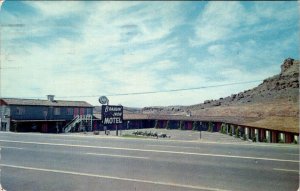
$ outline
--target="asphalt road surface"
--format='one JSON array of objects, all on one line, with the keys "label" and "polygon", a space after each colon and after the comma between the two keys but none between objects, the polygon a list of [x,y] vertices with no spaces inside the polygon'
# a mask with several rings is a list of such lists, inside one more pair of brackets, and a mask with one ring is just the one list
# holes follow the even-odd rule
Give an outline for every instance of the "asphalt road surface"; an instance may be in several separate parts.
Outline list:
[{"label": "asphalt road surface", "polygon": [[195,140],[191,141],[163,139],[139,139],[97,136],[65,135],[10,133],[2,132],[0,136],[1,158],[0,164],[1,170],[1,186],[8,191],[33,191],[64,190],[75,191],[80,190],[99,191],[112,191],[116,190],[129,191],[165,191],[170,190],[174,191],[189,190],[261,190],[268,191],[283,190],[290,191],[297,190],[299,186],[299,145],[290,145],[230,142],[210,142]]}]

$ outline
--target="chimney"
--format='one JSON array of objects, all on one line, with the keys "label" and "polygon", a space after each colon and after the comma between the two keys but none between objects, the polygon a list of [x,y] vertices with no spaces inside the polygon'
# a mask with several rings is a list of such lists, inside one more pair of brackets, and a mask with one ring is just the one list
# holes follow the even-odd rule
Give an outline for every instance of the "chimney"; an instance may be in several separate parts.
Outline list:
[{"label": "chimney", "polygon": [[53,102],[54,100],[54,95],[47,95],[47,100]]}]

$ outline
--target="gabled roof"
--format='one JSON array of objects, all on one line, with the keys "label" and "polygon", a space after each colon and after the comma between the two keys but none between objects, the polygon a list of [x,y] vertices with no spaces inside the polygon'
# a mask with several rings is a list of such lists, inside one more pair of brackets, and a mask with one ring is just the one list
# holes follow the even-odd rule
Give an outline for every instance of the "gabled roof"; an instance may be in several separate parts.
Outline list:
[{"label": "gabled roof", "polygon": [[10,98],[0,98],[5,104],[10,105],[21,105],[40,106],[54,106],[73,107],[93,107],[92,105],[84,101],[71,101],[59,100],[55,100],[52,102],[47,100],[35,99],[28,99]]}]

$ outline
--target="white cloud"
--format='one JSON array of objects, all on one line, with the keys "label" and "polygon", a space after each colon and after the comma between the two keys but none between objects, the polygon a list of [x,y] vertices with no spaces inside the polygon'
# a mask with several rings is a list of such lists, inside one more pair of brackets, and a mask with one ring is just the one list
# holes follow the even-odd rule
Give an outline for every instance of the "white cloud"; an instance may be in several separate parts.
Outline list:
[{"label": "white cloud", "polygon": [[171,74],[168,76],[166,77],[168,78],[167,82],[165,86],[168,89],[173,89],[190,88],[204,86],[205,83],[207,82],[205,78],[196,73],[186,73],[184,74]]},{"label": "white cloud", "polygon": [[191,45],[204,45],[227,37],[232,34],[233,30],[237,29],[241,23],[242,20],[245,15],[244,13],[245,11],[242,5],[238,2],[226,2],[226,5],[224,5],[224,2],[209,2],[206,6],[203,12],[199,16],[195,30],[196,35],[196,39],[191,39]]},{"label": "white cloud", "polygon": [[75,1],[69,1],[68,3],[56,1],[45,1],[41,2],[37,1],[33,1],[29,2],[25,2],[40,12],[43,16],[48,17],[52,17],[63,16],[77,12],[77,13],[85,9],[85,6],[83,2]]},{"label": "white cloud", "polygon": [[249,38],[249,36],[258,36],[271,30],[282,30],[291,27],[291,24],[297,24],[295,23],[291,23],[295,17],[299,17],[298,11],[300,7],[299,3],[290,9],[285,9],[286,5],[282,2],[253,2],[253,8],[244,6],[250,3],[234,2],[209,2],[205,7],[202,13],[200,13],[197,19],[197,23],[194,28],[195,36],[190,38],[189,41],[191,46],[203,46],[212,43],[218,43],[230,40],[240,40],[240,38]]},{"label": "white cloud", "polygon": [[295,13],[298,13],[298,18],[299,16],[299,11],[300,5],[299,3],[295,3],[295,6],[287,8],[284,8],[287,6],[286,2],[274,1],[269,1],[264,2],[256,2],[255,1],[253,10],[256,14],[255,15],[261,19],[268,19],[281,21],[286,20],[294,19],[295,17]]},{"label": "white cloud", "polygon": [[225,46],[221,44],[216,44],[218,45],[212,45],[208,47],[208,52],[213,56],[223,56],[225,52]]},{"label": "white cloud", "polygon": [[[202,46],[186,47],[182,42],[183,38],[173,34],[175,28],[185,22],[180,9],[181,2],[104,2],[77,2],[49,3],[49,10],[45,10],[48,3],[34,2],[25,2],[37,8],[39,15],[34,18],[25,14],[21,19],[16,15],[9,16],[11,23],[24,22],[25,27],[17,29],[6,29],[2,34],[3,43],[1,49],[10,58],[2,62],[2,67],[17,66],[19,70],[5,70],[2,74],[1,91],[3,96],[34,97],[51,93],[59,97],[91,95],[96,97],[77,98],[73,97],[67,99],[86,100],[93,104],[98,104],[97,95],[153,91],[195,87],[261,79],[274,74],[279,71],[279,67],[277,59],[284,48],[293,45],[296,33],[280,41],[265,45],[254,38],[227,42],[223,40],[233,33],[240,37],[247,32],[247,27],[257,27],[249,32],[262,30],[266,31],[275,26],[257,26],[253,23],[258,23],[263,16],[251,16],[239,2],[229,2],[229,5],[223,6],[222,2],[209,2],[203,13],[199,15],[195,28],[197,37],[193,38],[195,44]],[[220,88],[168,93],[128,96],[110,96],[111,103],[132,106],[168,105],[181,104],[185,105],[198,103],[206,99],[214,99],[242,91],[256,84]],[[53,22],[74,14],[83,13],[79,21],[65,26],[56,26]],[[235,28],[242,25],[247,25],[238,33]],[[65,32],[70,32],[70,36],[64,37],[60,35]],[[274,63],[273,65],[263,66],[267,63]],[[264,55],[277,55],[271,58]],[[248,23],[243,23],[247,17]]]},{"label": "white cloud", "polygon": [[158,62],[154,64],[153,69],[158,70],[162,70],[162,71],[164,70],[173,69],[178,67],[178,63],[172,62],[174,61],[166,60],[161,60],[163,61],[158,61]]},{"label": "white cloud", "polygon": [[[177,17],[180,13],[180,3],[176,2],[168,3],[148,2],[102,2],[100,3],[96,3],[94,7],[89,11],[89,16],[85,25],[83,33],[87,35],[84,37],[88,40],[98,41],[100,39],[107,39],[106,36],[113,36],[115,37],[110,39],[110,46],[120,46],[118,42],[131,32],[134,32],[133,38],[128,38],[124,43],[127,45],[131,43],[136,44],[152,43],[153,41],[160,40],[168,35],[172,30],[172,29],[183,21],[180,17]],[[135,11],[130,11],[128,10],[137,7]],[[130,26],[134,26],[134,30]]]}]

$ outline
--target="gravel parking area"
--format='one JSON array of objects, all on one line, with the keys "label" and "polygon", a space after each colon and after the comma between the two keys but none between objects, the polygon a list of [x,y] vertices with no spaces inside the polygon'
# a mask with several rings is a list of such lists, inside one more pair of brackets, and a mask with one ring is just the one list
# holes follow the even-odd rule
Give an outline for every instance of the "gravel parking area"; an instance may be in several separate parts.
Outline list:
[{"label": "gravel parking area", "polygon": [[[160,129],[156,129],[153,128],[149,129],[139,129],[138,131],[147,131],[156,132],[159,134],[165,134],[171,138],[162,138],[160,139],[180,140],[192,141],[199,140],[215,142],[246,142],[239,138],[235,138],[235,137],[219,133],[220,132],[213,132],[201,131],[201,140],[200,137],[200,133],[199,131],[181,130],[174,130]],[[122,134],[131,134],[135,131],[137,131],[138,130],[127,130],[122,132]]]},{"label": "gravel parking area", "polygon": [[[158,134],[166,134],[168,138],[163,138],[159,137],[159,139],[166,140],[174,140],[193,141],[204,141],[211,142],[242,143],[249,143],[249,141],[245,141],[239,138],[235,138],[234,136],[231,136],[217,132],[213,132],[201,131],[201,140],[200,137],[200,132],[198,131],[184,130],[175,130],[161,129],[149,128],[147,129],[139,129],[125,130],[119,131],[119,135],[120,137],[124,135],[133,135],[133,132],[137,131],[144,132],[150,132],[154,133],[155,132]],[[100,131],[99,134],[94,136],[116,137],[116,131],[110,131],[109,135],[105,135],[104,131]],[[85,133],[73,133],[71,134],[88,135],[93,135],[93,132],[89,132]],[[141,138],[149,138],[156,139],[156,137],[151,137],[141,136]]]}]

